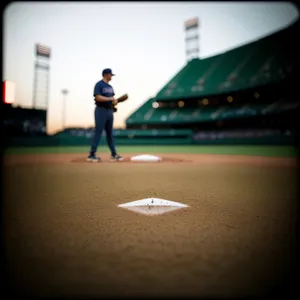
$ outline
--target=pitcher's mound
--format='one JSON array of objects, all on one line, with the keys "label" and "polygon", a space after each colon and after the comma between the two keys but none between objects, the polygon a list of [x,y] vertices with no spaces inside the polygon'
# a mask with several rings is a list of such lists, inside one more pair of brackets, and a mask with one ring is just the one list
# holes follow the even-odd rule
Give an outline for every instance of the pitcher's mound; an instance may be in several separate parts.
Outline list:
[{"label": "pitcher's mound", "polygon": [[159,160],[152,159],[148,160],[143,160],[144,157],[132,160],[132,157],[136,157],[137,156],[132,156],[126,157],[121,161],[110,161],[110,158],[105,156],[101,156],[101,162],[93,163],[95,162],[88,162],[85,157],[78,157],[71,160],[72,163],[87,163],[92,164],[111,163],[130,163],[134,164],[141,163],[176,163],[191,162],[190,160],[186,160],[181,158],[175,157],[159,156]]}]

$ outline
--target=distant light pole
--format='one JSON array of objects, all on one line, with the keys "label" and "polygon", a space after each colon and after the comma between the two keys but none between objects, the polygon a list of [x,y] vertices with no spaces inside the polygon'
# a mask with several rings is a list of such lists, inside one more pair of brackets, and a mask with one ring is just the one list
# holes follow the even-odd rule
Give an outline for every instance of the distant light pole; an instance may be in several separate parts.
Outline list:
[{"label": "distant light pole", "polygon": [[62,92],[63,98],[63,105],[62,120],[62,127],[64,131],[66,124],[66,97],[69,92],[67,89],[64,89],[60,92]]}]

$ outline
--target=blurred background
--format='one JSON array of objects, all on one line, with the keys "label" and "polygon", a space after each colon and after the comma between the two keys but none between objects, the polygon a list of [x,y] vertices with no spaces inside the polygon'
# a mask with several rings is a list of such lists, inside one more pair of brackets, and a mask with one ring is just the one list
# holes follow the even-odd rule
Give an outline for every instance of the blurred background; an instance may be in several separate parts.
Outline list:
[{"label": "blurred background", "polygon": [[[295,143],[299,103],[296,91],[299,75],[299,10],[292,2],[205,2],[133,3],[57,2],[13,2],[6,6],[3,16],[3,94],[2,107],[5,143],[10,146],[89,145],[94,129],[94,104],[93,91],[95,83],[101,79],[101,73],[104,68],[111,68],[116,75],[111,82],[117,97],[127,92],[130,97],[128,101],[118,105],[118,110],[115,114],[115,135],[117,144],[253,144],[290,145]],[[101,143],[106,143],[103,137]]]}]

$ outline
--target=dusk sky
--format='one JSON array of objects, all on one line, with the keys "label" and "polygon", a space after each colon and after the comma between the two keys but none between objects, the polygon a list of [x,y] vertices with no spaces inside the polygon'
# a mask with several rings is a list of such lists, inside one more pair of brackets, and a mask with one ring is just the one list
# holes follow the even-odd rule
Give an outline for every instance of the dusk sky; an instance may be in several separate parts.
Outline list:
[{"label": "dusk sky", "polygon": [[128,101],[119,105],[115,118],[115,127],[124,127],[127,116],[156,93],[186,64],[184,21],[197,16],[200,21],[200,59],[212,56],[253,41],[282,29],[298,18],[297,8],[289,2],[198,2],[114,2],[15,2],[8,5],[4,12],[3,67],[3,80],[10,80],[16,83],[16,106],[31,107],[33,99],[33,84],[35,53],[35,44],[40,43],[51,47],[48,119],[47,130],[50,134],[61,129],[62,123],[62,89],[68,89],[66,126],[88,127],[94,125],[93,112],[94,108],[93,91],[95,83],[101,79],[101,73],[103,68],[112,68],[116,75],[111,83],[117,96],[127,92],[130,97]]}]

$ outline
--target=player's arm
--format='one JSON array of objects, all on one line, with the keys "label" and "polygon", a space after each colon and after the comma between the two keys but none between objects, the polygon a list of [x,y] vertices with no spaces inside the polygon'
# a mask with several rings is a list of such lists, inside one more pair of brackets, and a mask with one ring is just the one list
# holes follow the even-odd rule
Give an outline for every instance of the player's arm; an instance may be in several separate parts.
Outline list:
[{"label": "player's arm", "polygon": [[99,94],[96,94],[95,96],[95,100],[98,102],[106,102],[113,101],[116,99],[113,97],[106,97]]},{"label": "player's arm", "polygon": [[96,101],[99,102],[106,102],[113,101],[116,99],[113,97],[107,97],[103,96],[102,91],[102,86],[99,82],[95,85],[94,92],[94,96]]}]

